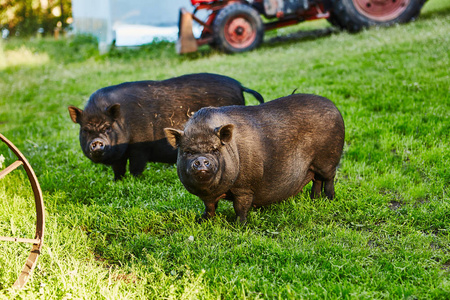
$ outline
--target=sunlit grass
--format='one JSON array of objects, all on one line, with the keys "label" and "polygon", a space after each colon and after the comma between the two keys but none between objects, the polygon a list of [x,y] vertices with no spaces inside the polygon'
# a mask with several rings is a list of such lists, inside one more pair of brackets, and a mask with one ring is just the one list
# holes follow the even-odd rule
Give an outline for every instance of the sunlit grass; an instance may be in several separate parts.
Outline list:
[{"label": "sunlit grass", "polygon": [[31,50],[25,46],[20,47],[19,49],[11,50],[4,50],[1,39],[0,40],[0,70],[13,67],[26,66],[38,66],[46,64],[50,61],[48,54],[44,53],[35,53]]}]

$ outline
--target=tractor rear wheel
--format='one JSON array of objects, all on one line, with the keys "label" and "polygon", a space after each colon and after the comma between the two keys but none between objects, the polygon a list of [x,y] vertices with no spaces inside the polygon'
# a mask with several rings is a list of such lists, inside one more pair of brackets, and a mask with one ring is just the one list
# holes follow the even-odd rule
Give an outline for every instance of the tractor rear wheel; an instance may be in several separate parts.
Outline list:
[{"label": "tractor rear wheel", "polygon": [[264,32],[263,24],[258,12],[253,8],[251,6],[239,3],[235,3],[226,6],[218,12],[213,22],[213,28],[214,46],[219,49],[228,53],[249,51],[254,49],[262,43]]},{"label": "tractor rear wheel", "polygon": [[372,26],[388,26],[397,23],[405,23],[411,21],[419,15],[421,9],[425,2],[425,0],[332,0],[333,8],[329,19],[328,19],[331,24],[335,25],[351,32],[357,32],[364,28]]}]

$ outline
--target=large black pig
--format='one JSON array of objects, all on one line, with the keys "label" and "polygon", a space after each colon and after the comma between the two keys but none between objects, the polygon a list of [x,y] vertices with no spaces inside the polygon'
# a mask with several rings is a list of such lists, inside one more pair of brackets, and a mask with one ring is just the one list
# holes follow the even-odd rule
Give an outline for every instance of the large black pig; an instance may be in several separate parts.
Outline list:
[{"label": "large black pig", "polygon": [[161,81],[148,81],[128,82],[100,89],[92,94],[83,110],[73,106],[69,106],[69,111],[72,121],[80,125],[80,132],[79,136],[81,147],[85,155],[94,162],[112,166],[115,180],[119,179],[125,174],[127,162],[129,159],[129,170],[132,175],[138,175],[142,173],[147,161],[169,163],[176,163],[177,152],[168,144],[163,131],[165,127],[181,128],[191,115],[202,107],[209,106],[245,105],[243,92],[251,93],[259,102],[263,102],[262,96],[255,91],[245,88],[237,81],[231,78],[216,74],[202,73],[186,75]]},{"label": "large black pig", "polygon": [[319,197],[323,191],[328,198],[334,199],[334,178],[343,149],[345,132],[343,118],[334,104],[329,100],[320,96],[304,94],[296,94],[274,100],[264,104],[246,107],[234,106],[215,108],[204,108],[198,111],[185,125],[184,131],[171,128],[165,128],[166,137],[172,146],[178,148],[177,172],[181,181],[189,192],[201,198],[205,205],[204,219],[214,216],[218,201],[224,198],[232,201],[239,222],[245,222],[251,205],[257,207],[279,202],[299,193],[307,183],[313,180],[311,198]]}]

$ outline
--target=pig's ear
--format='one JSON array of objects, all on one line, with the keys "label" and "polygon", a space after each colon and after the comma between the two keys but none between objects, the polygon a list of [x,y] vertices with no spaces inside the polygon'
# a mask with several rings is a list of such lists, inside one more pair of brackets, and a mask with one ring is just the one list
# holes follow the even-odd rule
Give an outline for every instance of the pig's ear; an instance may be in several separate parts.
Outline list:
[{"label": "pig's ear", "polygon": [[164,132],[167,139],[170,145],[175,149],[176,149],[179,147],[181,138],[184,134],[184,132],[176,129],[170,128],[164,128]]},{"label": "pig's ear", "polygon": [[227,124],[229,125],[225,125],[215,128],[215,130],[214,131],[221,141],[222,144],[225,144],[230,142],[232,138],[234,126],[233,124]]},{"label": "pig's ear", "polygon": [[120,108],[120,104],[117,104],[117,103],[110,106],[106,109],[106,113],[110,116],[115,120],[117,120],[120,116],[121,115]]},{"label": "pig's ear", "polygon": [[68,108],[70,115],[71,118],[74,123],[80,123],[81,119],[81,116],[83,112],[84,111],[74,106],[69,106]]}]

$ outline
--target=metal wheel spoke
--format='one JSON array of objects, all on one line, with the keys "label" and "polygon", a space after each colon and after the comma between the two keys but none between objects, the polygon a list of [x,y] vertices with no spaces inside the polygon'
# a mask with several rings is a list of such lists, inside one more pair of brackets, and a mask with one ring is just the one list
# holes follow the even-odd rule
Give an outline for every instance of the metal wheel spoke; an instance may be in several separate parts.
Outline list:
[{"label": "metal wheel spoke", "polygon": [[0,180],[8,174],[19,167],[23,165],[26,172],[33,191],[36,211],[36,231],[34,239],[24,238],[4,237],[0,237],[0,241],[20,242],[25,243],[31,243],[33,244],[29,255],[22,269],[21,273],[13,286],[14,288],[19,289],[25,285],[35,267],[42,248],[44,236],[45,220],[44,204],[43,201],[42,192],[35,174],[31,166],[21,152],[7,139],[0,133],[0,140],[3,141],[16,156],[19,159],[0,172]]},{"label": "metal wheel spoke", "polygon": [[0,179],[4,178],[5,176],[20,166],[23,165],[22,161],[18,161],[20,160],[16,161],[9,166],[4,169],[5,170],[0,171]]}]

